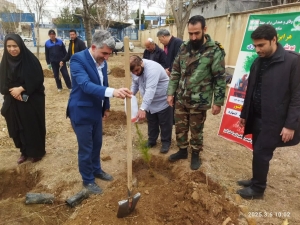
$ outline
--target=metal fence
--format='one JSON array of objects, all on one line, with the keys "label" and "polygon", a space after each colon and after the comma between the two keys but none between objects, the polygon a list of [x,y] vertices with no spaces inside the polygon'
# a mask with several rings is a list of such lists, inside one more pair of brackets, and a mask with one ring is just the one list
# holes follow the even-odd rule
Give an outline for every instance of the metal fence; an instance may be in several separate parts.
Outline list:
[{"label": "metal fence", "polygon": [[[71,29],[75,29],[77,32],[79,38],[85,41],[86,39],[85,34],[85,30],[82,24],[60,24],[56,26],[57,30],[57,36],[60,38],[64,39],[69,37],[69,30]],[[108,28],[108,30],[111,34],[111,35],[116,37],[121,40],[123,40],[124,37],[127,36],[132,40],[138,40],[138,29],[136,28],[126,27],[128,28],[120,29],[112,28]],[[94,26],[96,27],[92,27],[92,34],[96,31],[94,30],[98,27]]]},{"label": "metal fence", "polygon": [[124,29],[124,36],[122,37],[127,36],[128,36],[130,40],[138,40],[138,30],[139,29],[135,28],[128,27]]}]

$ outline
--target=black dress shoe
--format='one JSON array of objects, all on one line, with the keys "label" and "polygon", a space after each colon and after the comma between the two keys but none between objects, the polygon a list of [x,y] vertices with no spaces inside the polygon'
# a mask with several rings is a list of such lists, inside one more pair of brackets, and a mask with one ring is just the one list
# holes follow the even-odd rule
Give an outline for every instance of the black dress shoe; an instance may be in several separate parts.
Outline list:
[{"label": "black dress shoe", "polygon": [[250,187],[245,187],[245,188],[238,190],[237,193],[238,194],[243,198],[248,199],[259,199],[263,197],[264,193],[265,192],[259,192],[255,191]]},{"label": "black dress shoe", "polygon": [[249,187],[252,185],[252,180],[240,180],[238,182],[237,180],[237,184],[240,186]]},{"label": "black dress shoe", "polygon": [[87,190],[89,194],[102,194],[103,192],[103,190],[95,183],[86,183],[88,184],[83,183],[83,185]]},{"label": "black dress shoe", "polygon": [[161,153],[165,154],[168,153],[170,146],[170,144],[162,144],[162,146],[160,150],[160,154]]},{"label": "black dress shoe", "polygon": [[94,177],[97,178],[107,181],[112,181],[113,179],[113,177],[107,173],[103,171],[102,172],[98,174],[94,174]]},{"label": "black dress shoe", "polygon": [[157,145],[155,144],[157,143],[152,143],[148,141],[146,144],[146,147],[151,148]]}]

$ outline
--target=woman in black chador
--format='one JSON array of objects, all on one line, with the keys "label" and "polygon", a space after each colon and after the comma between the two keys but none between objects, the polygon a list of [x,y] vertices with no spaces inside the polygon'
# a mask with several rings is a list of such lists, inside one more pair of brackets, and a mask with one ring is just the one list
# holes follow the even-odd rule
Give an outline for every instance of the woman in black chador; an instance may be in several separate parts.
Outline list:
[{"label": "woman in black chador", "polygon": [[44,78],[42,68],[40,63],[33,53],[30,52],[24,44],[20,36],[15,34],[9,34],[5,36],[4,48],[4,52],[0,67],[0,90],[2,95],[4,95],[4,101],[1,109],[1,113],[5,118],[7,125],[9,135],[13,140],[16,147],[20,149],[21,157],[17,160],[18,164],[25,162],[29,157],[33,163],[34,162],[40,161],[45,154],[45,136],[46,132],[45,123],[45,98],[43,82],[44,82]]}]

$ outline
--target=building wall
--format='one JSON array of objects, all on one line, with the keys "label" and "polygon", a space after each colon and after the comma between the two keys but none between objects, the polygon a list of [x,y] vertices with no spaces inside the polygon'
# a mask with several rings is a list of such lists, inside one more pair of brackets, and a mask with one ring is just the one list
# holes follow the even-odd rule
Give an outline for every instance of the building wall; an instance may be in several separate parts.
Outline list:
[{"label": "building wall", "polygon": [[[237,60],[243,38],[249,15],[252,14],[274,14],[278,13],[299,12],[300,10],[300,3],[296,3],[292,4],[289,4],[248,11],[239,13],[233,13],[218,17],[210,18],[206,20],[207,24],[207,33],[210,34],[213,39],[220,42],[223,46],[226,52],[226,65],[235,65]],[[172,25],[158,28],[142,31],[140,33],[141,46],[144,47],[144,43],[147,38],[150,37],[157,43],[159,43],[158,39],[156,35],[159,29],[164,28],[169,30],[172,35],[176,36],[177,34],[176,26]],[[184,40],[188,40],[188,34],[186,28],[184,35]],[[163,47],[160,43],[159,47]]]},{"label": "building wall", "polygon": [[210,18],[223,15],[230,13],[236,12],[240,12],[255,9],[272,6],[270,5],[272,4],[268,1],[256,0],[249,1],[241,0],[214,0],[210,1],[203,1],[199,3],[199,6],[194,8],[191,12],[191,16],[200,14],[204,16],[206,18]]}]

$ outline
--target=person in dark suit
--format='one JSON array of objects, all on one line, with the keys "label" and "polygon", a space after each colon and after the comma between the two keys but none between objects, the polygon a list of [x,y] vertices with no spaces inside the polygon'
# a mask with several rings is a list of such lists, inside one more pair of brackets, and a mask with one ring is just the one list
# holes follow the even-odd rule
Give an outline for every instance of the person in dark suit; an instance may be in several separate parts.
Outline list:
[{"label": "person in dark suit", "polygon": [[[178,54],[180,47],[183,42],[182,40],[171,35],[169,31],[165,29],[162,29],[157,32],[157,36],[159,40],[164,46],[164,50],[167,56],[167,63],[168,69],[167,67],[166,71],[169,77],[172,71],[173,63],[175,59]],[[175,103],[176,99],[176,93],[174,93],[174,100],[173,104],[176,105]],[[174,116],[175,114],[175,107],[173,107],[173,108]],[[173,125],[175,125],[175,119],[173,121]],[[175,116],[174,117],[172,118],[175,118]]]},{"label": "person in dark suit", "polygon": [[152,38],[148,38],[145,42],[145,48],[146,48],[143,54],[143,58],[146,59],[154,61],[160,64],[164,69],[168,69],[168,67],[166,61],[166,55],[164,51],[156,45]]},{"label": "person in dark suit", "polygon": [[237,184],[245,187],[237,191],[240,196],[247,199],[262,198],[267,185],[267,177],[269,169],[269,163],[273,156],[274,151],[278,147],[292,146],[298,144],[300,140],[300,55],[295,52],[285,50],[282,45],[278,42],[276,29],[270,25],[265,24],[258,27],[251,35],[254,47],[259,57],[252,64],[250,71],[247,89],[241,114],[239,123],[241,127],[244,127],[244,135],[252,134],[253,157],[252,164],[252,178],[248,180],[239,180]]},{"label": "person in dark suit", "polygon": [[112,176],[102,170],[100,162],[100,152],[102,144],[102,120],[108,116],[110,107],[109,97],[116,97],[120,98],[131,97],[131,91],[126,88],[115,89],[108,87],[107,66],[107,61],[115,46],[115,41],[108,31],[100,30],[93,35],[92,44],[90,48],[75,54],[71,58],[70,66],[73,86],[68,103],[66,116],[70,118],[72,126],[77,137],[78,145],[78,157],[79,171],[82,177],[84,187],[92,194],[101,194],[102,190],[95,182],[95,178],[106,180],[113,180]]},{"label": "person in dark suit", "polygon": [[65,56],[61,61],[60,64],[61,67],[67,62],[69,61],[72,55],[76,53],[86,49],[86,46],[84,42],[77,37],[77,35],[76,30],[73,30],[73,29],[69,31],[70,37],[70,41],[67,54]]},{"label": "person in dark suit", "polygon": [[167,56],[167,63],[168,69],[167,67],[166,71],[169,77],[172,70],[173,63],[177,55],[181,45],[183,42],[182,40],[171,35],[169,31],[165,29],[162,29],[157,32],[157,36],[159,40],[164,46],[164,50]]}]

